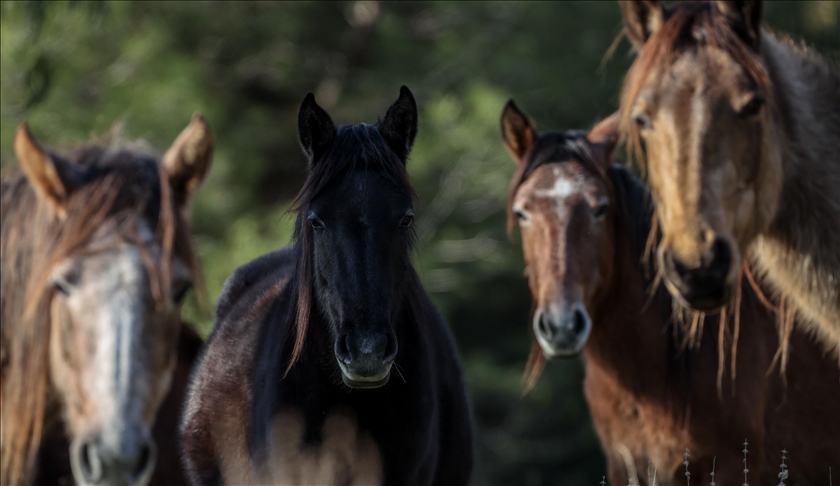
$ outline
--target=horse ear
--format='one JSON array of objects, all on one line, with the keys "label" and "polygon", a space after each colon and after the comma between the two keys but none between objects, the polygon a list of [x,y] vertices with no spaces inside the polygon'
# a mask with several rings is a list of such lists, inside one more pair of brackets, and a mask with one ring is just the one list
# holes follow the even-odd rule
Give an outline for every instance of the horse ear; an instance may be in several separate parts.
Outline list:
[{"label": "horse ear", "polygon": [[384,118],[379,124],[379,131],[392,149],[405,163],[413,146],[418,130],[418,112],[415,100],[411,92],[406,86],[402,86],[398,98],[388,110]]},{"label": "horse ear", "polygon": [[48,154],[34,139],[25,123],[19,126],[15,134],[14,148],[16,156],[27,179],[32,186],[40,200],[44,201],[54,210],[56,215],[62,219],[66,216],[66,205],[68,196],[81,181],[82,177],[81,170],[71,163]]},{"label": "horse ear", "polygon": [[162,166],[169,179],[170,183],[177,195],[177,200],[180,206],[186,205],[204,179],[210,167],[214,145],[212,134],[209,125],[201,115],[196,113],[189,124],[179,135],[164,155],[162,159]]},{"label": "horse ear", "polygon": [[501,127],[502,135],[505,145],[515,162],[519,164],[523,163],[526,155],[533,145],[537,137],[537,133],[534,126],[523,112],[516,105],[512,99],[506,104],[501,117]]},{"label": "horse ear", "polygon": [[724,15],[736,33],[757,52],[760,45],[760,26],[762,14],[762,0],[717,0],[715,4],[717,11]]},{"label": "horse ear", "polygon": [[325,154],[335,139],[336,133],[335,125],[327,112],[316,103],[314,94],[310,92],[305,97],[300,107],[298,115],[298,127],[299,141],[302,149],[308,160],[310,168],[321,157]]},{"label": "horse ear", "polygon": [[614,151],[617,145],[619,138],[619,132],[620,112],[616,112],[598,123],[592,128],[587,137],[592,147],[594,161],[606,170],[611,165]]},{"label": "horse ear", "polygon": [[661,27],[664,19],[664,7],[656,0],[627,0],[619,2],[624,20],[625,32],[635,49],[640,50],[650,36]]}]

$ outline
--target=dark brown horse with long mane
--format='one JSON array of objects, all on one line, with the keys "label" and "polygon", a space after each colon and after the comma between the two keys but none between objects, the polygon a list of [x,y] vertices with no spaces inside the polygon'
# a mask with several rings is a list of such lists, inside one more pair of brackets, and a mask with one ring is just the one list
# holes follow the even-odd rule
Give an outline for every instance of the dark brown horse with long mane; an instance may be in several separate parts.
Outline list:
[{"label": "dark brown horse with long mane", "polygon": [[643,164],[654,197],[663,236],[658,257],[666,286],[681,302],[697,310],[712,312],[732,302],[744,259],[751,261],[768,286],[781,300],[781,334],[788,334],[795,316],[840,357],[840,155],[840,70],[813,51],[761,28],[762,1],[756,0],[675,3],[670,9],[650,0],[621,1],[626,33],[640,53],[627,75],[621,99],[622,131]]},{"label": "dark brown horse with long mane", "polygon": [[[0,216],[2,231],[0,312],[3,321],[0,336],[0,393],[2,413],[0,484],[19,485],[61,476],[68,467],[79,484],[146,484],[152,478],[156,462],[171,464],[169,456],[157,461],[156,453],[177,454],[176,429],[153,436],[152,430],[161,404],[170,396],[166,411],[170,427],[178,415],[177,400],[183,392],[183,379],[170,391],[177,365],[182,376],[195,356],[195,335],[180,323],[180,305],[190,286],[201,282],[185,216],[188,204],[209,168],[213,145],[208,125],[197,115],[161,159],[117,146],[84,146],[64,156],[47,150],[34,141],[25,125],[20,127],[15,137],[15,152],[22,172],[3,177]],[[64,429],[69,440],[69,465],[56,459],[56,444],[63,442]],[[49,434],[42,453],[43,464],[37,460],[45,434]],[[179,333],[184,339],[179,350]]]},{"label": "dark brown horse with long mane", "polygon": [[[762,304],[747,283],[742,284],[739,314],[726,320],[713,315],[698,323],[703,332],[694,345],[683,349],[684,328],[672,318],[672,298],[660,285],[650,296],[654,272],[644,260],[654,212],[648,191],[624,169],[609,162],[617,136],[615,116],[601,123],[588,135],[582,132],[539,132],[511,101],[501,118],[505,143],[517,163],[510,194],[510,224],[520,226],[528,279],[534,300],[533,328],[536,340],[526,375],[533,384],[547,357],[571,356],[581,351],[586,368],[584,390],[593,421],[607,456],[610,484],[627,484],[628,472],[619,448],[626,447],[638,472],[656,471],[656,484],[685,484],[683,455],[688,447],[691,484],[707,484],[713,470],[716,484],[740,485],[744,480],[743,441],[749,442],[749,484],[775,484],[782,449],[789,450],[788,460],[793,484],[826,485],[830,466],[837,467],[840,447],[840,373],[819,346],[798,330],[792,334],[787,384],[778,373],[767,374],[778,344],[773,313]],[[727,350],[738,371],[734,378],[720,366]],[[738,319],[742,327],[734,359],[730,333],[738,333]]]},{"label": "dark brown horse with long mane", "polygon": [[314,484],[465,485],[472,469],[472,442],[469,410],[459,360],[450,333],[425,292],[410,261],[414,237],[413,193],[405,168],[417,131],[417,108],[411,92],[403,86],[399,97],[377,125],[357,124],[337,127],[309,93],[300,108],[298,126],[301,145],[310,162],[310,172],[297,199],[295,243],[238,268],[226,283],[217,305],[214,329],[195,371],[182,424],[187,475],[193,484]]}]

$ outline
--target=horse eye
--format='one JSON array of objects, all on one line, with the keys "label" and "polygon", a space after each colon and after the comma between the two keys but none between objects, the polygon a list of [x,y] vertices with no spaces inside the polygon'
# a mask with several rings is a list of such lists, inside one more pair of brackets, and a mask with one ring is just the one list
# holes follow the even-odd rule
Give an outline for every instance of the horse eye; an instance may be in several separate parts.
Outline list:
[{"label": "horse eye", "polygon": [[742,105],[738,110],[738,115],[744,117],[750,117],[758,114],[763,106],[765,101],[763,97],[759,95],[754,95],[751,99]]},{"label": "horse eye", "polygon": [[651,128],[652,124],[651,118],[645,113],[638,112],[633,115],[633,120],[634,122],[640,130],[645,130]]},{"label": "horse eye", "polygon": [[63,295],[68,296],[73,286],[65,278],[59,277],[53,278],[51,283],[55,289]]},{"label": "horse eye", "polygon": [[517,219],[520,223],[526,222],[530,219],[528,213],[523,210],[519,208],[515,208],[517,209],[514,209],[514,213]]},{"label": "horse eye", "polygon": [[324,229],[325,227],[324,223],[323,222],[318,216],[313,213],[310,213],[308,217],[308,221],[309,221],[313,229]]},{"label": "horse eye", "polygon": [[607,211],[609,204],[608,202],[600,202],[597,206],[593,208],[591,212],[593,219],[598,220],[602,219],[605,215]]},{"label": "horse eye", "polygon": [[400,223],[400,227],[406,229],[404,228],[408,228],[412,225],[414,218],[414,214],[412,211],[408,211],[407,213],[402,219]]},{"label": "horse eye", "polygon": [[188,281],[182,281],[174,283],[172,290],[172,300],[178,305],[182,304],[185,299],[188,292],[192,287],[192,283]]}]

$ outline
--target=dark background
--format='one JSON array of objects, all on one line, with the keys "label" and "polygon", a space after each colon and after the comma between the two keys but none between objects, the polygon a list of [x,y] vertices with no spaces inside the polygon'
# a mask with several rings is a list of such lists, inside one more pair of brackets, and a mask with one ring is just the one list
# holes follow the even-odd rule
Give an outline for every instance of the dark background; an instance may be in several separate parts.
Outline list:
[{"label": "dark background", "polygon": [[[520,380],[529,346],[529,298],[518,240],[506,237],[504,209],[513,165],[501,143],[497,119],[510,96],[544,128],[586,128],[616,109],[620,82],[633,57],[623,40],[610,60],[603,57],[623,26],[616,2],[524,2],[392,3],[362,1],[319,3],[91,3],[3,2],[0,8],[0,154],[5,165],[11,163],[14,128],[25,119],[37,137],[51,147],[70,147],[95,138],[103,139],[115,126],[125,136],[164,150],[197,110],[205,115],[214,129],[217,149],[211,174],[194,205],[194,228],[211,302],[215,300],[225,278],[238,266],[289,241],[292,219],[283,214],[305,175],[305,163],[296,140],[296,113],[303,96],[310,90],[338,123],[373,122],[396,99],[401,84],[411,87],[420,107],[420,132],[408,167],[420,198],[417,208],[420,242],[416,263],[425,285],[453,329],[461,351],[475,414],[478,450],[474,484],[597,485],[606,467],[582,394],[583,369],[579,359],[551,363],[537,387],[523,398]],[[766,16],[771,26],[836,58],[840,47],[840,2],[766,2]],[[185,313],[207,334],[212,323],[211,311],[198,309],[193,296]]]}]

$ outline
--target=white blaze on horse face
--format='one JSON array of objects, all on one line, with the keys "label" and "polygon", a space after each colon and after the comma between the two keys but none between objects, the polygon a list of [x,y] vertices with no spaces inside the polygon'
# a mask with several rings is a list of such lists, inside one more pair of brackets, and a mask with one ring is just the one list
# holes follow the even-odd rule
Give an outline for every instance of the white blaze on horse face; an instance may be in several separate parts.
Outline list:
[{"label": "white blaze on horse face", "polygon": [[553,168],[553,173],[556,177],[554,185],[551,189],[536,190],[534,194],[539,197],[554,198],[561,200],[565,199],[577,193],[581,190],[581,185],[577,179],[578,178],[570,178],[565,174],[561,173],[560,168]]},{"label": "white blaze on horse face", "polygon": [[568,206],[564,203],[567,199],[582,192],[583,188],[583,182],[582,178],[574,175],[569,175],[557,167],[553,167],[552,172],[555,177],[554,185],[548,189],[538,189],[533,192],[534,197],[555,200],[555,208],[561,221],[565,221]]},{"label": "white blaze on horse face", "polygon": [[553,185],[549,188],[535,188],[537,182],[525,182],[519,190],[525,197],[518,199],[512,208],[517,215],[520,226],[528,227],[532,220],[531,214],[525,209],[527,199],[551,199],[555,201],[554,207],[561,221],[565,221],[567,210],[565,202],[568,198],[581,193],[584,188],[585,179],[581,176],[568,174],[559,167],[551,167],[552,174],[555,178]]},{"label": "white blaze on horse face", "polygon": [[[132,243],[117,240],[113,229],[105,227],[93,238],[86,254],[56,266],[53,279],[67,281],[67,295],[58,298],[63,299],[69,320],[65,325],[76,330],[71,344],[55,339],[55,346],[68,346],[72,348],[53,354],[52,364],[54,378],[71,406],[69,412],[71,429],[75,435],[98,431],[104,444],[120,451],[123,433],[131,429],[146,430],[163,396],[169,387],[176,335],[169,330],[173,321],[171,305],[158,305],[153,295],[146,259],[160,259],[160,250],[150,229],[143,224],[137,231],[143,249]],[[59,356],[74,355],[76,377],[67,376],[71,368]],[[182,271],[181,266],[173,265],[172,274]],[[65,279],[71,272],[74,277]]]}]

